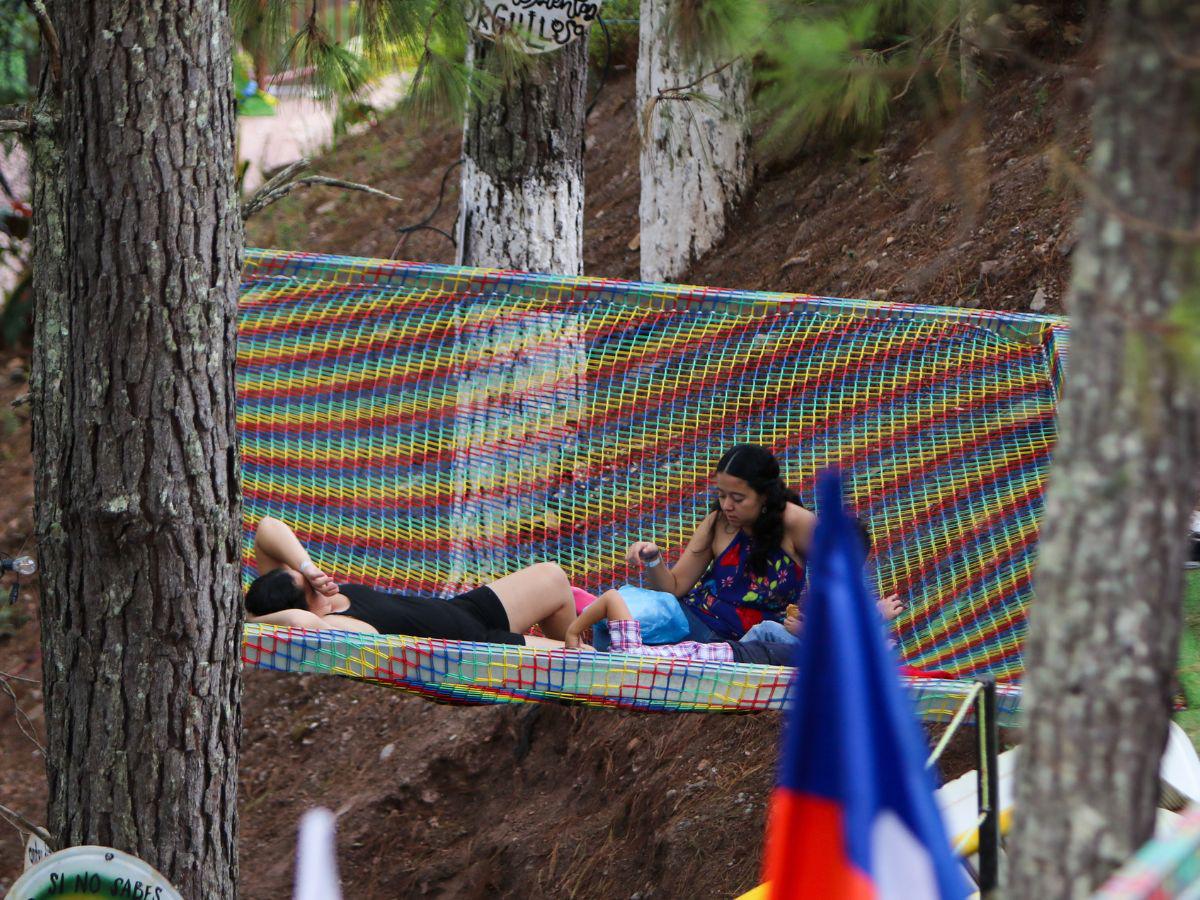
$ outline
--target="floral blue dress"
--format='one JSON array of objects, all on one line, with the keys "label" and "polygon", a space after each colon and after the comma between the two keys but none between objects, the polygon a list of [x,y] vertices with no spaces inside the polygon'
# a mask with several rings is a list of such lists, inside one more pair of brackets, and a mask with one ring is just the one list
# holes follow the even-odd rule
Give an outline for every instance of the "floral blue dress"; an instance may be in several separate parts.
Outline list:
[{"label": "floral blue dress", "polygon": [[750,627],[765,620],[783,621],[788,604],[798,604],[805,584],[804,566],[792,559],[781,547],[769,555],[764,574],[749,573],[747,563],[750,552],[750,537],[739,529],[730,543],[712,563],[699,582],[681,601],[717,634],[730,639],[740,638]]}]

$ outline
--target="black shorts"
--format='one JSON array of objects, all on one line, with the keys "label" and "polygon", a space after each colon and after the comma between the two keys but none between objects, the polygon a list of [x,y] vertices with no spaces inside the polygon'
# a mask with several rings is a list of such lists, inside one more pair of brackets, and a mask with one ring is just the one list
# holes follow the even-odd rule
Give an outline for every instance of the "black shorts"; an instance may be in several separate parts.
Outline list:
[{"label": "black shorts", "polygon": [[451,598],[446,603],[462,614],[460,622],[465,635],[457,639],[517,645],[525,645],[524,637],[511,631],[507,614],[498,596],[492,588],[485,585]]}]

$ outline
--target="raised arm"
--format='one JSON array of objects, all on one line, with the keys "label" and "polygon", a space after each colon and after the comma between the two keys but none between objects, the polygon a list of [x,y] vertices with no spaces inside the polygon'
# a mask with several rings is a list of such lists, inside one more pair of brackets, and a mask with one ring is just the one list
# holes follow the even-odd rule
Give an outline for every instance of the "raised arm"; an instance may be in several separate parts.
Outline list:
[{"label": "raised arm", "polygon": [[256,531],[254,547],[258,573],[263,574],[283,566],[287,566],[301,572],[317,591],[330,597],[338,592],[338,586],[311,561],[307,552],[289,526],[277,519],[265,516],[259,523]]},{"label": "raised arm", "polygon": [[[712,511],[702,522],[673,566],[657,565],[645,569],[648,581],[654,589],[671,593],[680,598],[693,588],[712,560],[712,535],[717,513]],[[644,565],[641,557],[643,550],[660,550],[654,543],[645,541],[634,542],[627,551],[627,560],[632,564]]]},{"label": "raised arm", "polygon": [[625,620],[632,618],[630,610],[617,590],[609,590],[586,607],[572,623],[568,626],[564,640],[564,646],[569,649],[579,649],[582,645],[582,633],[604,619]]}]

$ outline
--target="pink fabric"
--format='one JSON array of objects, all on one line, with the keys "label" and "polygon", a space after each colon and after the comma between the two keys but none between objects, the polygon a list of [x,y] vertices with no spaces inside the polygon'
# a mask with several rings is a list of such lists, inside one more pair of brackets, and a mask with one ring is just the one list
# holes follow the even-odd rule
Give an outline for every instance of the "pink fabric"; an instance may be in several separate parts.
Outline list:
[{"label": "pink fabric", "polygon": [[577,615],[582,613],[585,608],[597,599],[596,596],[578,587],[572,587],[571,589],[574,600]]},{"label": "pink fabric", "polygon": [[611,639],[610,652],[616,652],[675,659],[715,662],[734,662],[733,648],[727,642],[705,643],[693,641],[686,641],[674,644],[646,646],[642,643],[640,625],[636,620],[610,620],[608,622]]}]

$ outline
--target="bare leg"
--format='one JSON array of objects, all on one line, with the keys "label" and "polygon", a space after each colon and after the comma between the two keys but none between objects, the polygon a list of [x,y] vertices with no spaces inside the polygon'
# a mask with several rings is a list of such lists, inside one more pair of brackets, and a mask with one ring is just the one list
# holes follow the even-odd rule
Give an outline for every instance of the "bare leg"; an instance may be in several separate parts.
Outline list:
[{"label": "bare leg", "polygon": [[540,624],[543,633],[550,638],[561,640],[565,637],[567,628],[575,618],[573,598],[567,576],[556,563],[537,563],[489,584],[499,598],[508,617],[510,631],[522,634],[535,624]]},{"label": "bare leg", "polygon": [[564,645],[563,641],[551,639],[534,635],[525,635],[525,646],[533,648],[544,649],[562,649]]}]

